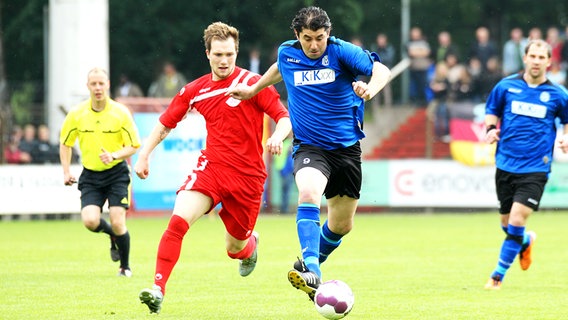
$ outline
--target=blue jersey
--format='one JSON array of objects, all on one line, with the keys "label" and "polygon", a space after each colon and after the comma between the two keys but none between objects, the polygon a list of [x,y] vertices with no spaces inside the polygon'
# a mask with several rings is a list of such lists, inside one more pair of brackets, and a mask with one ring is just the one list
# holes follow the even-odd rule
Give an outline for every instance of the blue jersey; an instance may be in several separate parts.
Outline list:
[{"label": "blue jersey", "polygon": [[495,87],[490,94],[486,103],[486,114],[495,115],[501,119],[501,126],[500,141],[497,142],[496,161],[497,168],[512,173],[521,173],[550,172],[556,133],[555,119],[558,118],[562,124],[568,123],[568,91],[564,88],[548,81],[535,87],[529,86],[520,73],[503,79]]},{"label": "blue jersey", "polygon": [[307,144],[330,150],[348,147],[354,144],[365,136],[362,129],[364,106],[364,100],[355,94],[352,87],[352,83],[360,75],[371,76],[374,61],[381,61],[376,53],[371,53],[357,46],[334,37],[329,37],[325,53],[319,59],[310,59],[303,52],[299,40],[291,40],[283,43],[278,50],[278,68],[286,87],[288,95],[288,107],[296,144]]}]

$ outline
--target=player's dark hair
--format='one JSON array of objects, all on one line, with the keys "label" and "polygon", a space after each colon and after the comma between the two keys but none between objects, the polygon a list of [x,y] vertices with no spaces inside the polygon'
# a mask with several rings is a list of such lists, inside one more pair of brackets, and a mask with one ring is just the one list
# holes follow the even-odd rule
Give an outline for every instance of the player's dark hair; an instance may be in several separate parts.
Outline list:
[{"label": "player's dark hair", "polygon": [[330,20],[325,10],[318,7],[311,6],[311,7],[302,8],[297,14],[292,21],[291,28],[298,34],[304,29],[308,29],[314,31],[316,31],[322,28],[326,30],[331,30],[332,25]]},{"label": "player's dark hair", "polygon": [[205,48],[209,51],[211,48],[211,43],[213,39],[224,40],[231,38],[233,38],[235,42],[235,48],[238,53],[239,49],[239,31],[235,28],[224,23],[220,22],[214,22],[207,27],[204,31],[203,39],[205,44]]}]

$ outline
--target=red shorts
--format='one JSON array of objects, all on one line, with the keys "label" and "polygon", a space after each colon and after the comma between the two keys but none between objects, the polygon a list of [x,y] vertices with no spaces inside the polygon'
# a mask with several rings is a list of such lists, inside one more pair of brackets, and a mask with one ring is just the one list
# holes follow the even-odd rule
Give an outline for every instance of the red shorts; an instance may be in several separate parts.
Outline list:
[{"label": "red shorts", "polygon": [[264,187],[265,177],[260,177],[240,174],[233,169],[211,164],[203,155],[199,157],[196,168],[192,172],[178,191],[185,190],[191,190],[199,192],[213,199],[212,209],[221,203],[222,207],[218,214],[222,220],[228,233],[237,239],[244,240],[249,238],[255,226],[260,211]]}]

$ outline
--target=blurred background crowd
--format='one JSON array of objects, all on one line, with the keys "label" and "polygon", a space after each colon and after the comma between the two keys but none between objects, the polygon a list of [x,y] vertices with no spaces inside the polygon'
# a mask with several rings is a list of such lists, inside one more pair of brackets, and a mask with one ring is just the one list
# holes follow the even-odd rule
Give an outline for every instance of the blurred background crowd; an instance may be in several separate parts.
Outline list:
[{"label": "blurred background crowd", "polygon": [[[430,0],[334,1],[315,3],[327,9],[334,22],[332,34],[378,53],[386,65],[392,68],[407,58],[411,62],[404,72],[409,82],[397,79],[370,102],[370,111],[381,107],[412,106],[419,108],[431,107],[436,117],[436,136],[442,140],[448,139],[448,108],[453,102],[468,101],[474,103],[482,103],[491,89],[502,77],[516,73],[523,69],[522,56],[527,40],[540,38],[552,45],[552,63],[548,71],[548,79],[566,87],[568,68],[568,4],[555,1],[545,1],[541,4],[527,1],[492,1],[486,0],[451,2]],[[203,44],[194,40],[201,38],[202,28],[214,20],[223,20],[241,29],[241,43],[238,64],[260,74],[274,61],[277,45],[293,36],[289,26],[293,12],[305,3],[296,0],[280,3],[244,1],[238,5],[229,1],[221,1],[215,4],[195,4],[194,19],[187,19],[185,4],[166,0],[152,1],[109,1],[111,97],[172,97],[183,85],[208,68],[203,53]],[[0,100],[0,132],[2,136],[2,163],[58,163],[58,142],[48,138],[60,129],[46,127],[44,87],[45,54],[41,47],[45,37],[45,11],[49,9],[49,0],[33,0],[22,2],[0,0],[3,53],[0,57]],[[406,2],[410,15],[409,31],[400,27]],[[286,95],[282,86],[277,86],[284,99]],[[381,113],[369,112],[371,118]]]}]

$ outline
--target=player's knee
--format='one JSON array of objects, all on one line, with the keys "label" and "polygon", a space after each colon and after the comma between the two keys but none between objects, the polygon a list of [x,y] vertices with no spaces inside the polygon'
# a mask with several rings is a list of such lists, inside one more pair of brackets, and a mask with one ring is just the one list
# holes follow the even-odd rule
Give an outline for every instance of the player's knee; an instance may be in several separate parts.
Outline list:
[{"label": "player's knee", "polygon": [[340,234],[338,235],[343,235],[343,236],[347,234],[351,231],[353,227],[352,224],[343,224],[345,225],[340,225],[335,233]]},{"label": "player's knee", "polygon": [[111,227],[114,234],[118,236],[121,235],[125,234],[127,230],[126,227],[125,223],[121,222],[113,222],[112,224],[111,222]]},{"label": "player's knee", "polygon": [[86,228],[90,231],[94,232],[98,232],[99,222],[100,222],[99,220],[91,219],[83,219],[83,223]]},{"label": "player's knee", "polygon": [[319,204],[321,198],[321,194],[319,194],[313,190],[299,190],[299,203],[308,203]]}]

